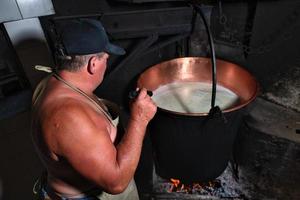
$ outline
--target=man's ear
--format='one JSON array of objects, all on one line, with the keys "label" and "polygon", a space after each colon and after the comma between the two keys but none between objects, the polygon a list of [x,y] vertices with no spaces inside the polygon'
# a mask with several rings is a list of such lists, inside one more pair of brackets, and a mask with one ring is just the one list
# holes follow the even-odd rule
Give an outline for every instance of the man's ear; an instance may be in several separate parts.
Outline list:
[{"label": "man's ear", "polygon": [[92,56],[89,60],[88,62],[87,69],[90,74],[94,74],[96,71],[97,64],[96,61],[97,63],[97,58],[96,56]]}]

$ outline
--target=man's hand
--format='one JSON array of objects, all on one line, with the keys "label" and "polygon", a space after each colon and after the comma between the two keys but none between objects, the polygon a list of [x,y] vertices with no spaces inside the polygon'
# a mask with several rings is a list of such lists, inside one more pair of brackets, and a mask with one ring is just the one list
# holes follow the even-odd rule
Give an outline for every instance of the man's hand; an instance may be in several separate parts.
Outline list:
[{"label": "man's hand", "polygon": [[156,104],[155,104],[151,98],[147,93],[147,90],[144,88],[142,88],[139,93],[137,97],[137,98],[134,99],[131,105],[131,119],[135,121],[137,121],[141,123],[145,123],[147,125],[149,122],[154,116],[156,112],[157,108]]}]

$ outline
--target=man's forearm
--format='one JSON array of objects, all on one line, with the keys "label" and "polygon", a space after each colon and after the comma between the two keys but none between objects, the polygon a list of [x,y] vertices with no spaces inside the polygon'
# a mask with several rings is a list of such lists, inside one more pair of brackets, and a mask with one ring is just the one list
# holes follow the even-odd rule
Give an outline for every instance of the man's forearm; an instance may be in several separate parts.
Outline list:
[{"label": "man's forearm", "polygon": [[117,161],[119,166],[120,174],[121,174],[120,181],[124,181],[124,184],[128,184],[134,175],[134,173],[137,167],[139,160],[141,152],[143,141],[145,135],[146,129],[148,122],[138,121],[130,119],[128,123],[127,129],[120,143],[118,144],[117,149]]}]

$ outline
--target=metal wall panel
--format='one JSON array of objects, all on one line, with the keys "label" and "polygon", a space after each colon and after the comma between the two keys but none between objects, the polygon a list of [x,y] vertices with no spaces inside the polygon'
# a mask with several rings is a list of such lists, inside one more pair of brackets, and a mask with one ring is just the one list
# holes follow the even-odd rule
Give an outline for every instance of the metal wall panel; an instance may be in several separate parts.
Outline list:
[{"label": "metal wall panel", "polygon": [[1,0],[0,3],[0,23],[8,21],[10,21],[22,19],[22,17],[19,11],[17,4],[15,0]]},{"label": "metal wall panel", "polygon": [[155,2],[161,2],[176,1],[185,1],[183,0],[117,0],[115,1],[120,1],[132,3],[140,3]]},{"label": "metal wall panel", "polygon": [[42,28],[40,22],[38,18],[32,18],[10,22],[4,23],[7,32],[10,39],[23,66],[26,75],[33,89],[37,84],[46,74],[35,70],[34,67],[36,65],[53,66],[53,63],[50,51]]},{"label": "metal wall panel", "polygon": [[16,0],[18,4],[20,11],[24,19],[26,18],[30,18],[35,17],[48,15],[55,14],[55,13],[52,2],[51,0]]}]

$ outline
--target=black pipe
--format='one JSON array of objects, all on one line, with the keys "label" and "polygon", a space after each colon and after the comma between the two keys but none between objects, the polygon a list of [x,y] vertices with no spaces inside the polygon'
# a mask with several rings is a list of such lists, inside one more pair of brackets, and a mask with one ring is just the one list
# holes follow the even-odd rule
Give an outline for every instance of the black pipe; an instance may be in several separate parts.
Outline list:
[{"label": "black pipe", "polygon": [[[247,2],[248,6],[247,7],[247,15],[245,27],[245,32],[244,36],[243,43],[248,49],[250,48],[251,36],[253,29],[254,25],[254,21],[256,13],[257,8],[258,0],[255,0]],[[247,58],[249,53],[250,52],[245,50],[247,49],[243,48],[244,52],[245,59],[246,58]]]},{"label": "black pipe", "polygon": [[204,14],[202,10],[201,6],[194,4],[190,4],[193,6],[194,10],[198,12],[200,15],[203,21],[206,28],[206,33],[207,31],[209,41],[211,54],[212,70],[212,93],[211,104],[211,108],[213,108],[215,107],[216,89],[216,82],[217,78],[216,71],[216,64],[215,51],[214,47],[213,38],[211,32]]}]

